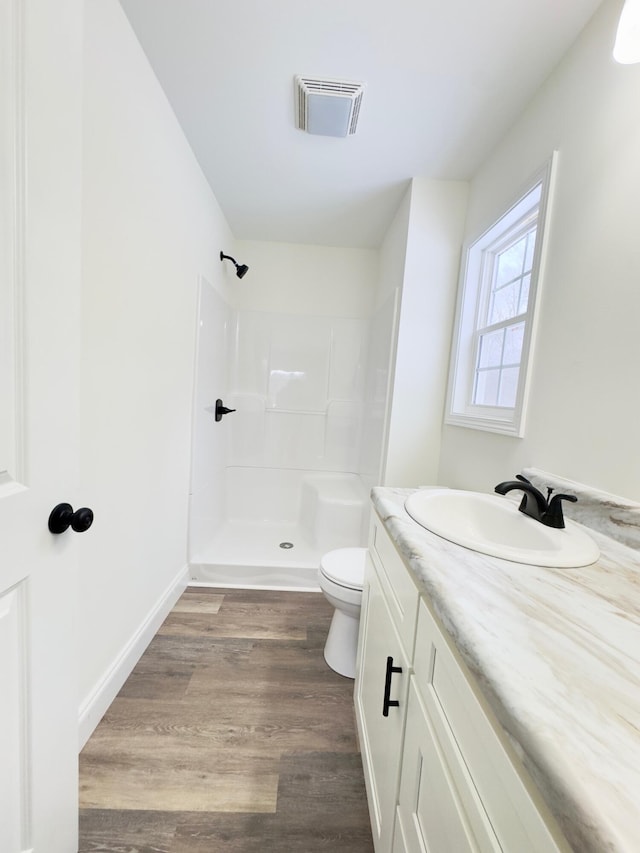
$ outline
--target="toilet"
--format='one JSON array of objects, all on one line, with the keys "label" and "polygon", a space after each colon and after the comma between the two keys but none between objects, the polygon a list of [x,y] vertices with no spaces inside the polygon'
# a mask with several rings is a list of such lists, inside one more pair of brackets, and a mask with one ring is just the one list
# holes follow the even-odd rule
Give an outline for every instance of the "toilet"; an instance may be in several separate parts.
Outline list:
[{"label": "toilet", "polygon": [[321,558],[318,579],[322,592],[335,609],[324,649],[324,659],[332,670],[348,678],[355,678],[356,670],[356,657],[361,606],[367,549],[360,547],[348,547],[334,550],[327,553]]}]

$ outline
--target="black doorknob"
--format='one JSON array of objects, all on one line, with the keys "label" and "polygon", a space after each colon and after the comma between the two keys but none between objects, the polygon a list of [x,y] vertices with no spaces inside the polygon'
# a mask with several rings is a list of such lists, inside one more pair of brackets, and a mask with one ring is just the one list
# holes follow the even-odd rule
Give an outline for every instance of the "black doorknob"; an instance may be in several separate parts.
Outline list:
[{"label": "black doorknob", "polygon": [[56,534],[60,534],[66,531],[70,526],[76,532],[84,532],[92,525],[94,517],[92,509],[84,507],[74,511],[71,505],[67,503],[59,503],[52,511],[48,520],[48,528],[51,533]]},{"label": "black doorknob", "polygon": [[236,411],[235,409],[228,408],[224,406],[221,399],[216,399],[215,416],[215,421],[220,421],[222,418],[222,416]]}]

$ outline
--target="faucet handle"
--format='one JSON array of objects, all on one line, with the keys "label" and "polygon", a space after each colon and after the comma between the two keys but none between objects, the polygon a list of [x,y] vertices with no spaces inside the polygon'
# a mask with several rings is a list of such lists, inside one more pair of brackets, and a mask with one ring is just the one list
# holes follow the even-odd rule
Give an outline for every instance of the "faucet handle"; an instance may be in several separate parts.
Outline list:
[{"label": "faucet handle", "polygon": [[560,529],[565,527],[562,505],[561,501],[566,500],[572,502],[577,502],[577,497],[573,495],[561,494],[556,494],[550,500],[548,509],[544,517],[544,523],[548,526]]}]

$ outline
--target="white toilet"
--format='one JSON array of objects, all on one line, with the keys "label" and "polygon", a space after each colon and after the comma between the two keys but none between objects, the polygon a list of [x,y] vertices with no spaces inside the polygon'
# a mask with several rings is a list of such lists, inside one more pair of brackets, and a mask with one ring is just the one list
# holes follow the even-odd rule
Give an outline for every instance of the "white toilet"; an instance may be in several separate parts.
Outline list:
[{"label": "white toilet", "polygon": [[334,671],[349,678],[355,678],[358,635],[367,548],[349,547],[330,551],[321,558],[318,576],[319,584],[326,598],[335,608],[324,651],[324,656],[327,663]]}]

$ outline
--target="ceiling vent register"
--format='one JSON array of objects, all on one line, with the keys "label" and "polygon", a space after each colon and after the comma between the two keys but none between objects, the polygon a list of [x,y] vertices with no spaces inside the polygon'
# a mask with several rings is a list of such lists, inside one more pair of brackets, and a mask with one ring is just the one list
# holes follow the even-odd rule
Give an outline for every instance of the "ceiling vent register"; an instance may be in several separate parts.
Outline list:
[{"label": "ceiling vent register", "polygon": [[296,119],[298,128],[312,134],[339,137],[353,135],[356,131],[364,88],[363,83],[333,79],[324,79],[296,76],[295,83]]}]

